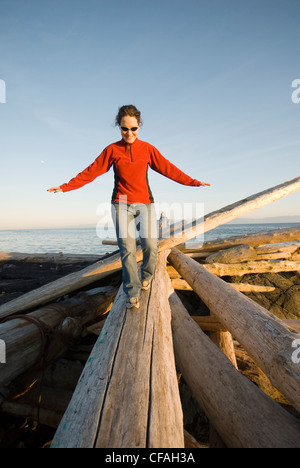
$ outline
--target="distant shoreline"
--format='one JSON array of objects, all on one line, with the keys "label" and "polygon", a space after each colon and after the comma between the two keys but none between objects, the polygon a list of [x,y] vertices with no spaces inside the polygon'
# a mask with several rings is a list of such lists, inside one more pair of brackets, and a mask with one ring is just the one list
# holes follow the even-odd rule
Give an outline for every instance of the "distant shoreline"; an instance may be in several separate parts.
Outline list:
[{"label": "distant shoreline", "polygon": [[[291,221],[287,220],[283,221],[276,221],[277,218],[257,219],[259,218],[253,219],[249,218],[247,219],[242,219],[238,220],[238,219],[223,224],[222,226],[226,226],[228,225],[232,226],[237,225],[235,226],[242,225],[268,225],[266,224],[275,225],[281,224],[284,225],[289,224],[300,225],[300,219],[295,221]],[[77,226],[55,227],[46,227],[24,228],[7,228],[1,229],[0,227],[0,232],[10,231],[19,232],[38,231],[43,230],[47,231],[54,230],[73,230],[82,229],[80,230],[96,229],[96,225],[79,225]],[[110,230],[114,229],[114,226],[107,226],[109,227],[102,226],[98,226],[99,229],[104,229]]]}]

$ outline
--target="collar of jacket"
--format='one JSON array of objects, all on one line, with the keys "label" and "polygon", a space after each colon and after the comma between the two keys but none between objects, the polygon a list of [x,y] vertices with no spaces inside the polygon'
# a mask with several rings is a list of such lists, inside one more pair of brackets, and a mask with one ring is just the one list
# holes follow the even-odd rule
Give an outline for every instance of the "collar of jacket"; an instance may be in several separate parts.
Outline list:
[{"label": "collar of jacket", "polygon": [[136,139],[133,143],[129,144],[122,138],[120,141],[120,143],[124,146],[133,146],[140,141],[138,139],[137,137]]}]

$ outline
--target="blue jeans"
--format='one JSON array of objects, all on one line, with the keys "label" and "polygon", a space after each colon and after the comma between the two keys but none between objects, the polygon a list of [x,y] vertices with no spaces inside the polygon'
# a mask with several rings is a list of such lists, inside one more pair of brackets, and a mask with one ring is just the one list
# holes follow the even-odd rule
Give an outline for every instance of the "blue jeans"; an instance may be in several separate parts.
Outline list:
[{"label": "blue jeans", "polygon": [[[157,259],[158,246],[157,235],[157,222],[154,204],[131,204],[114,202],[112,205],[112,217],[115,227],[122,264],[122,271],[123,289],[128,297],[138,297],[141,287],[141,281],[150,279],[154,273]],[[143,254],[143,260],[141,268],[141,280],[139,279],[136,257],[136,247],[137,233],[139,233]]]}]

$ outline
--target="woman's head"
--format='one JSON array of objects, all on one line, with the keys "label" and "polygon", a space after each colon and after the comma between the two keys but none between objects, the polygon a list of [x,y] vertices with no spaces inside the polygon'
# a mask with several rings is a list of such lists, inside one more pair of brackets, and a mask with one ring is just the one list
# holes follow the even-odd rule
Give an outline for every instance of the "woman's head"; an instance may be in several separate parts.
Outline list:
[{"label": "woman's head", "polygon": [[121,126],[121,122],[122,118],[126,116],[135,117],[139,126],[142,126],[141,113],[134,105],[130,104],[131,105],[125,105],[119,108],[118,113],[115,120],[116,126]]},{"label": "woman's head", "polygon": [[133,105],[125,105],[120,107],[117,115],[115,121],[116,125],[120,127],[122,138],[129,144],[133,143],[137,139],[139,129],[142,124],[141,116],[141,112]]}]

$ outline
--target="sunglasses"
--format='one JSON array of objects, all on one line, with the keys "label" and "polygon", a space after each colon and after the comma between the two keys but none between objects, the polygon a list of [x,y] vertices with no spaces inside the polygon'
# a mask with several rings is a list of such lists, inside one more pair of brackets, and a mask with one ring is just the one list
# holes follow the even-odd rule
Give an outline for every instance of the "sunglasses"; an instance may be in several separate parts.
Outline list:
[{"label": "sunglasses", "polygon": [[129,128],[121,126],[122,127],[120,127],[123,132],[127,132],[130,131],[134,132],[138,130],[139,127],[135,127]]}]

